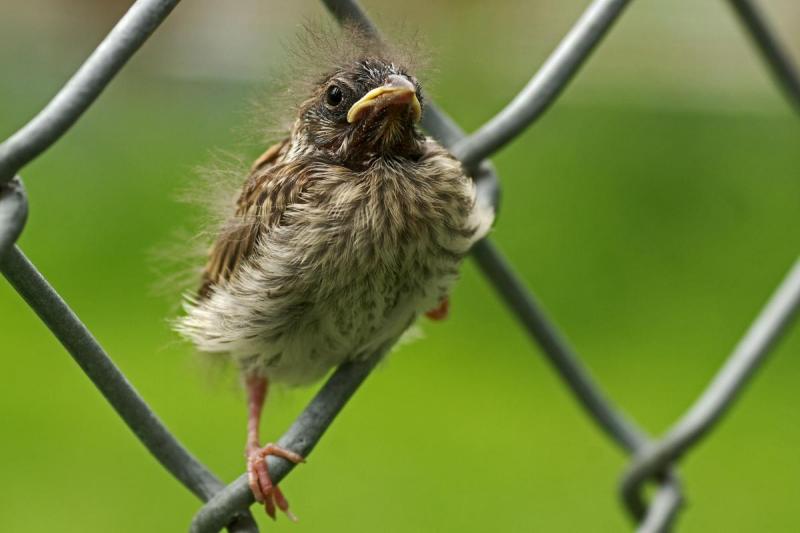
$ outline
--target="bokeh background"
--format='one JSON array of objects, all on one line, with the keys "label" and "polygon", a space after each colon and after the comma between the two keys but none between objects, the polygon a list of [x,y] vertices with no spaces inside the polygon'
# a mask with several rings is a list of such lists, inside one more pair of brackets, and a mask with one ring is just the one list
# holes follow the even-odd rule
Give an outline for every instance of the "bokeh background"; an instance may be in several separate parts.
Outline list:
[{"label": "bokeh background", "polygon": [[[541,120],[494,158],[506,193],[495,237],[613,399],[652,433],[661,433],[691,404],[727,355],[800,250],[800,123],[771,81],[724,1],[634,2],[560,100]],[[162,419],[192,451],[226,481],[242,473],[245,408],[234,377],[209,371],[168,329],[176,298],[154,290],[171,270],[161,252],[175,244],[176,232],[191,227],[199,211],[175,200],[217,149],[254,157],[263,149],[246,132],[255,95],[269,104],[268,78],[288,60],[284,48],[306,18],[327,18],[315,1],[241,0],[231,4],[202,0],[182,3],[74,129],[24,171],[32,214],[20,245],[73,307]],[[494,531],[613,532],[631,529],[614,492],[626,458],[595,428],[470,263],[466,265],[445,324],[423,324],[427,338],[403,348],[367,381],[309,459],[282,484],[302,522],[269,522],[257,512],[265,531]],[[0,287],[0,528],[4,531],[184,531],[199,503],[153,460],[19,297],[3,281]],[[719,428],[681,463],[689,503],[678,524],[686,532],[798,531],[800,489],[800,333],[788,336]],[[588,2],[573,0],[478,1],[364,0],[364,5],[384,26],[418,29],[435,57],[427,91],[468,130],[475,129],[503,106],[535,71]],[[0,135],[11,134],[45,104],[128,6],[120,1],[6,0],[0,4]],[[314,393],[311,389],[276,393],[266,411],[266,433],[276,439]],[[791,0],[759,1],[799,58],[800,4]]]}]

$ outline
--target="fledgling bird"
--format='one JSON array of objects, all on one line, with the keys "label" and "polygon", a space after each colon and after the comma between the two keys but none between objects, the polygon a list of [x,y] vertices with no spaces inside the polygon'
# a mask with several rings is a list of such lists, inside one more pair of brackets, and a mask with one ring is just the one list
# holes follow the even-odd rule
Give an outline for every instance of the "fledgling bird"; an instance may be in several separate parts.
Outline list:
[{"label": "fledgling bird", "polygon": [[420,85],[412,73],[381,44],[367,41],[353,52],[336,58],[298,109],[289,137],[268,149],[252,166],[232,214],[211,249],[198,293],[185,301],[185,315],[178,320],[175,329],[203,352],[222,353],[234,359],[240,369],[248,396],[247,469],[252,493],[274,519],[276,506],[293,518],[284,495],[270,480],[265,458],[272,454],[298,463],[304,459],[296,453],[270,444],[260,446],[259,422],[269,383],[310,384],[343,362],[368,358],[394,344],[422,312],[434,319],[444,319],[448,310],[448,294],[458,275],[458,266],[472,245],[489,231],[494,213],[476,202],[476,189],[458,161],[433,139],[424,136],[417,127],[425,107]]}]

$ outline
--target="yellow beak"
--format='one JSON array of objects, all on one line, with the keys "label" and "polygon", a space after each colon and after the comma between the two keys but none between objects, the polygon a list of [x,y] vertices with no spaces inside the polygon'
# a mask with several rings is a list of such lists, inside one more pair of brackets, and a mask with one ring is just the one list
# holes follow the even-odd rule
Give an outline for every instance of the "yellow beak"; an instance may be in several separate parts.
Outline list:
[{"label": "yellow beak", "polygon": [[351,106],[347,115],[347,123],[353,123],[361,119],[369,109],[377,106],[384,107],[390,105],[408,105],[411,110],[413,122],[418,122],[421,116],[421,106],[416,94],[416,90],[414,86],[406,77],[397,75],[390,75],[384,85],[371,90]]}]

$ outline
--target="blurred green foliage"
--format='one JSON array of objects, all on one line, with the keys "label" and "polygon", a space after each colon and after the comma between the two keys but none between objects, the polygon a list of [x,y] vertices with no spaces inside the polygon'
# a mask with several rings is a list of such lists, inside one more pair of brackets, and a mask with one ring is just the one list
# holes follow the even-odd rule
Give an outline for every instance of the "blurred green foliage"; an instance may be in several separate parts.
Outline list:
[{"label": "blurred green foliage", "polygon": [[[651,432],[661,433],[690,405],[725,358],[797,254],[800,243],[800,123],[785,107],[769,113],[719,112],[671,101],[632,106],[630,94],[610,91],[587,100],[567,97],[495,159],[506,193],[494,237],[532,287],[611,397]],[[629,528],[614,491],[626,459],[587,418],[470,263],[452,299],[452,317],[443,324],[424,323],[426,338],[400,350],[368,380],[311,457],[282,484],[302,523],[264,523],[264,531],[608,531]],[[151,263],[158,250],[174,243],[176,228],[190,227],[194,211],[174,199],[215,148],[258,154],[259,146],[241,147],[232,131],[248,121],[246,101],[255,91],[249,84],[184,82],[125,73],[63,140],[24,170],[32,212],[20,245],[72,306],[175,435],[224,480],[242,473],[245,409],[234,378],[214,376],[169,331],[167,321],[176,311],[175,301],[152,293],[159,276]],[[0,473],[0,529],[7,531],[184,531],[199,503],[149,456],[29,309],[5,283],[0,283]],[[728,418],[682,464],[689,503],[680,523],[682,531],[796,531],[800,491],[799,336],[796,331],[783,343]],[[477,125],[505,102],[511,88],[473,79],[452,63],[441,69],[436,91],[440,104],[469,128]],[[0,79],[0,114],[5,135],[37,110],[57,88],[59,79],[31,73],[20,63]],[[314,390],[277,391],[266,410],[266,435],[276,438],[302,408]]]}]

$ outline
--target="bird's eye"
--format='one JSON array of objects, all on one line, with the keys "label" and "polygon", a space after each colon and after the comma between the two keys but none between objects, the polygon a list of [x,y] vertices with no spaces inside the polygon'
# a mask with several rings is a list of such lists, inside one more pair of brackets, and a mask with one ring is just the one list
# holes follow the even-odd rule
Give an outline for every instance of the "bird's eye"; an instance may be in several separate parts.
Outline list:
[{"label": "bird's eye", "polygon": [[327,104],[333,107],[338,106],[342,102],[343,98],[343,94],[341,90],[338,86],[334,85],[330,85],[326,92],[326,100]]}]

